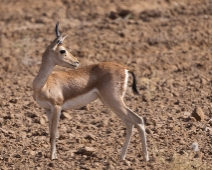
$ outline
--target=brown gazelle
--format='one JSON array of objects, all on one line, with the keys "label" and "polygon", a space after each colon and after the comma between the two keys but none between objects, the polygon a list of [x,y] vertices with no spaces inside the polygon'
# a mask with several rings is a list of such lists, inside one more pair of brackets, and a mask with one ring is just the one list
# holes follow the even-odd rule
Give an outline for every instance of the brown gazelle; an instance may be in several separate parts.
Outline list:
[{"label": "brown gazelle", "polygon": [[71,54],[67,50],[63,45],[63,41],[65,38],[60,35],[58,28],[58,22],[56,25],[56,39],[48,46],[43,55],[42,62],[39,72],[33,82],[34,100],[40,105],[45,108],[49,121],[51,152],[51,159],[57,159],[56,150],[56,139],[58,136],[58,127],[60,115],[62,110],[75,109],[82,107],[98,98],[116,114],[123,122],[126,126],[127,130],[127,134],[121,154],[121,159],[124,160],[126,155],[127,150],[134,125],[136,126],[139,132],[142,142],[143,154],[145,161],[149,160],[147,148],[145,128],[143,119],[128,108],[124,103],[123,98],[127,87],[128,77],[128,73],[131,73],[133,77],[133,83],[132,88],[134,93],[138,93],[136,87],[136,81],[135,76],[130,69],[117,63],[105,62],[67,71],[60,71],[54,72],[53,68],[57,65],[74,68],[78,67],[79,63],[77,59]]}]

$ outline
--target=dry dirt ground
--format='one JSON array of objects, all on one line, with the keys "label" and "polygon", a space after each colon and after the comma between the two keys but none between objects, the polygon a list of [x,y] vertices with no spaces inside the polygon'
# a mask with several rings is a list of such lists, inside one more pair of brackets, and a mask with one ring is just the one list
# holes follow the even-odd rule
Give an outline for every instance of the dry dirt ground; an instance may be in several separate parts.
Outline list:
[{"label": "dry dirt ground", "polygon": [[[212,120],[212,107],[211,81],[212,67],[212,0],[113,0],[109,1],[91,0],[69,0],[35,1],[21,0],[17,1],[11,0],[0,0],[0,108],[0,169],[27,169],[43,170],[50,169],[106,169],[128,170],[149,169],[212,169]],[[150,156],[150,162],[144,162],[141,153],[141,145],[137,130],[135,129],[125,162],[120,161],[119,155],[125,136],[125,128],[121,121],[105,106],[98,100],[79,110],[70,110],[62,114],[59,127],[60,137],[57,142],[58,160],[51,161],[48,127],[48,121],[44,110],[33,101],[32,94],[32,82],[39,69],[42,54],[47,46],[55,37],[54,29],[56,21],[60,21],[60,28],[63,33],[68,35],[65,44],[72,54],[78,58],[82,67],[83,66],[104,61],[112,61],[124,64],[134,69],[138,82],[139,96],[135,96],[129,87],[125,98],[126,104],[134,111],[144,117],[146,126],[148,149]],[[196,121],[191,115],[195,108],[199,108],[204,114],[200,121]],[[197,142],[199,146],[198,151],[194,152],[191,146],[193,142]]]}]

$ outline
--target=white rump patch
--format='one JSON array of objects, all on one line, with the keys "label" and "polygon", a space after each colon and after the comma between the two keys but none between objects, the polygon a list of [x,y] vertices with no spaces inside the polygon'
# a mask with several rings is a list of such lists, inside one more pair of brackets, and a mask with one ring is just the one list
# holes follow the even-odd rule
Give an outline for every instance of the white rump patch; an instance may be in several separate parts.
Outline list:
[{"label": "white rump patch", "polygon": [[130,70],[125,69],[125,78],[124,87],[124,91],[122,96],[124,96],[127,89],[128,79],[129,75],[128,71]]},{"label": "white rump patch", "polygon": [[98,98],[98,90],[96,89],[94,89],[90,91],[89,92],[78,96],[74,98],[72,98],[69,100],[68,100],[63,104],[62,109],[62,110],[77,109],[78,109],[90,103]]}]

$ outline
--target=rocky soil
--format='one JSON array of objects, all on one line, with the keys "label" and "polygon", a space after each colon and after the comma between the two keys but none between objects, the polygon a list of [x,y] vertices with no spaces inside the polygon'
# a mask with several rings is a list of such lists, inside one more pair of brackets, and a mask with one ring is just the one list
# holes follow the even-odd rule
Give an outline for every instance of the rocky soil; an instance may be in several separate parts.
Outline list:
[{"label": "rocky soil", "polygon": [[[169,169],[212,169],[212,97],[211,93],[212,57],[212,0],[118,0],[105,2],[98,0],[55,0],[51,1],[1,0],[0,5],[0,121],[0,169],[18,169],[22,170],[34,169],[38,170],[55,169],[83,169],[87,170],[102,169],[108,170]],[[48,126],[48,122],[44,109],[37,105],[32,98],[32,82],[38,71],[41,63],[41,57],[46,47],[55,37],[54,29],[56,21],[60,21],[60,30],[68,36],[64,43],[71,53],[79,59],[81,67],[87,65],[104,61],[111,61],[121,63],[134,69],[138,82],[139,96],[135,96],[129,87],[125,99],[126,105],[145,119],[148,147],[150,162],[144,162],[141,153],[142,148],[137,130],[134,130],[127,156],[125,161],[120,161],[119,156],[124,140],[126,129],[120,120],[105,106],[98,100],[78,110],[67,111],[62,113],[59,127],[60,137],[57,142],[58,160],[51,161]],[[197,151],[192,150],[192,146],[198,145]],[[54,69],[65,69],[58,67]]]}]

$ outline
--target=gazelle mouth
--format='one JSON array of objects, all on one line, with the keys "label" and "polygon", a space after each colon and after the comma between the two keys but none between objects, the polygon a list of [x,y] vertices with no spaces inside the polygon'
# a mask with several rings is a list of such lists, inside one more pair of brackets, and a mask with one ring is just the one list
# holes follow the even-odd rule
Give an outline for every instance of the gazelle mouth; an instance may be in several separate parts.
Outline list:
[{"label": "gazelle mouth", "polygon": [[76,65],[72,64],[68,64],[71,66],[75,68],[79,66],[79,64]]}]

